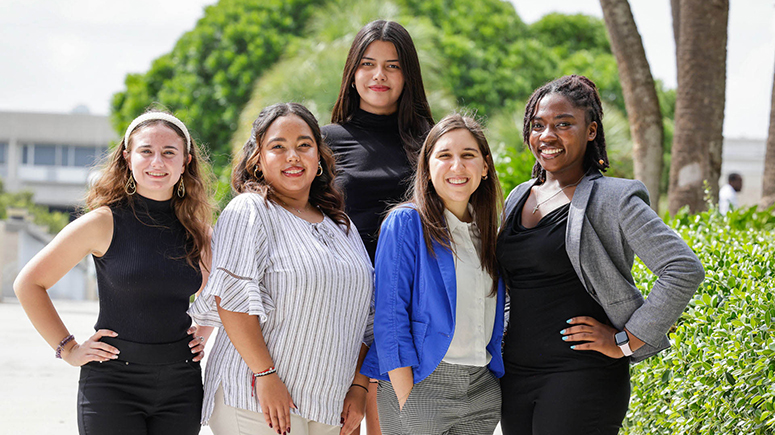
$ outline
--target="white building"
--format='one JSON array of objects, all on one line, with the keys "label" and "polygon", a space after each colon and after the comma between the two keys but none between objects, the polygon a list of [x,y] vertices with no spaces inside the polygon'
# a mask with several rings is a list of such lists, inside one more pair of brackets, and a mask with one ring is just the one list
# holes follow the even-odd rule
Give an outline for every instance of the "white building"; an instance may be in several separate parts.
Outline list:
[{"label": "white building", "polygon": [[87,114],[58,114],[7,112],[0,111],[0,174],[6,191],[13,192],[28,190],[34,193],[33,199],[35,203],[61,210],[72,210],[83,203],[89,173],[106,152],[110,144],[119,140],[107,117]]},{"label": "white building", "polygon": [[[73,212],[84,203],[88,177],[105,154],[111,142],[117,142],[119,138],[112,128],[107,116],[97,116],[83,113],[57,114],[11,112],[0,112],[0,178],[6,191],[15,193],[22,190],[33,191],[33,202],[61,211]],[[12,283],[21,268],[53,238],[39,227],[33,224],[23,211],[9,212],[9,219],[0,223],[0,263],[0,299],[13,296]],[[96,285],[93,262],[88,258],[81,262],[49,290],[52,297],[70,299],[96,299]]]},{"label": "white building", "polygon": [[766,149],[766,139],[729,138],[725,138],[723,146],[721,176],[719,180],[719,186],[724,186],[727,182],[730,173],[739,173],[743,179],[743,188],[738,194],[739,207],[747,207],[757,205],[762,196],[762,190],[764,167],[764,161]]}]

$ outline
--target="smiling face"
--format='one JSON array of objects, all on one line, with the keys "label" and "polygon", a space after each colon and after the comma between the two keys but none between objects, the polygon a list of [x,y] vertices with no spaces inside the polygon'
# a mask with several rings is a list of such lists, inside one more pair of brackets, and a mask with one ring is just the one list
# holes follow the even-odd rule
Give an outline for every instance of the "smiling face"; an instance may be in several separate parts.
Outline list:
[{"label": "smiling face", "polygon": [[487,166],[476,139],[467,129],[459,128],[448,132],[439,138],[435,144],[428,161],[428,165],[431,181],[436,192],[444,203],[445,207],[459,218],[467,215],[467,206],[471,196],[479,186],[482,178],[487,174]]},{"label": "smiling face", "polygon": [[531,129],[529,139],[530,149],[540,165],[550,174],[554,176],[566,175],[571,178],[577,178],[584,174],[584,159],[587,147],[587,143],[596,137],[597,127],[597,122],[587,123],[585,112],[582,108],[574,107],[566,97],[559,94],[553,93],[545,96],[538,102],[531,124]]},{"label": "smiling face", "polygon": [[403,90],[404,78],[396,49],[393,43],[385,41],[374,41],[366,49],[354,76],[355,87],[360,97],[360,108],[373,114],[386,115],[394,113],[398,108],[398,101]]},{"label": "smiling face", "polygon": [[307,199],[312,183],[317,175],[319,158],[318,147],[311,129],[303,119],[296,115],[280,116],[269,126],[260,145],[258,168],[262,173],[267,184],[271,185],[280,199]]},{"label": "smiling face", "polygon": [[175,131],[161,123],[155,123],[135,130],[130,137],[129,150],[123,153],[136,182],[137,188],[137,193],[147,198],[159,201],[171,199],[175,187],[185,169],[185,165],[191,158],[185,154],[185,142]]}]

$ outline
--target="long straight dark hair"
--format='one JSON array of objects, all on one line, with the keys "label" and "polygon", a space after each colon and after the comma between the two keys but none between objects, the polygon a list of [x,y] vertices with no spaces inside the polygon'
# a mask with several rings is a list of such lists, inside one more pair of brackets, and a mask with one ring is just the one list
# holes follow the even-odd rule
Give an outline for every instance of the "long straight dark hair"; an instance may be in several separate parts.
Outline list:
[{"label": "long straight dark hair", "polygon": [[429,252],[433,253],[433,241],[452,251],[449,231],[444,216],[445,207],[443,201],[436,191],[431,181],[429,163],[436,144],[445,134],[457,129],[465,129],[473,136],[487,166],[487,174],[469,200],[475,212],[475,222],[480,232],[481,242],[481,264],[483,269],[487,271],[494,281],[490,296],[497,294],[498,268],[496,253],[496,243],[498,231],[498,218],[503,203],[501,190],[490,148],[480,124],[470,117],[455,113],[445,117],[431,129],[420,151],[412,196],[409,202],[413,204],[420,216],[423,228],[425,244]]},{"label": "long straight dark hair", "polygon": [[375,41],[383,41],[392,43],[396,49],[400,66],[404,79],[404,86],[398,104],[398,121],[399,133],[409,160],[414,163],[424,138],[434,123],[424,88],[419,60],[412,38],[404,27],[394,21],[377,20],[366,25],[357,33],[347,56],[338,98],[333,108],[331,122],[342,125],[350,121],[356,110],[360,105],[360,96],[353,86],[355,73],[368,46]]}]

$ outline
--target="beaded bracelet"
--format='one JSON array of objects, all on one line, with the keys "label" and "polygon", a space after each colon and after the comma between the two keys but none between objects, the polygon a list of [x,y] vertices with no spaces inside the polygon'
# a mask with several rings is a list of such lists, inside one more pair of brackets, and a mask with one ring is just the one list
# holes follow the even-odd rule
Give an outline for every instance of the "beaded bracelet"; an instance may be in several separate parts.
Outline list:
[{"label": "beaded bracelet", "polygon": [[64,346],[68,344],[69,342],[75,340],[74,335],[71,334],[63,339],[59,344],[56,349],[55,356],[58,359],[62,359],[61,353],[64,349]]},{"label": "beaded bracelet", "polygon": [[266,376],[277,372],[276,368],[273,366],[268,369],[264,371],[258,373],[254,373],[252,376],[251,389],[251,397],[255,396],[254,395],[255,389],[255,382],[256,378]]}]

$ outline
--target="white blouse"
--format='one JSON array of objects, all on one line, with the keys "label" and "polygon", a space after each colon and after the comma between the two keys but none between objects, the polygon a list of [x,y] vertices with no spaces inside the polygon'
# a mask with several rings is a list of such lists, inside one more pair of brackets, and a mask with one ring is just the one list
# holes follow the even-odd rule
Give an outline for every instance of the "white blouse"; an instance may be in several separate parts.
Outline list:
[{"label": "white blouse", "polygon": [[[373,291],[373,267],[355,226],[351,225],[349,234],[326,215],[320,223],[309,223],[258,194],[248,193],[235,197],[219,216],[214,233],[212,273],[203,292],[188,311],[199,325],[221,326],[215,300],[219,295],[223,309],[259,316],[264,339],[277,370],[298,409],[290,411],[304,418],[330,425],[339,425],[343,402],[354,376],[361,343],[371,345],[373,315],[370,311]],[[261,413],[260,405],[251,388],[252,373],[222,328],[218,333],[206,365],[202,422],[206,425],[212,413],[216,389],[223,386],[225,405]]]},{"label": "white blouse", "polygon": [[488,296],[492,289],[493,279],[481,264],[481,242],[479,230],[475,223],[463,223],[450,211],[445,209],[444,214],[451,237],[451,244],[453,248],[457,291],[455,326],[453,339],[443,360],[448,363],[483,367],[490,363],[491,356],[485,348],[492,338],[496,311],[496,298]]}]

